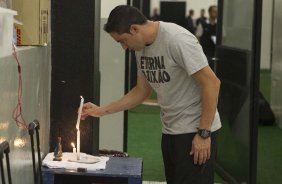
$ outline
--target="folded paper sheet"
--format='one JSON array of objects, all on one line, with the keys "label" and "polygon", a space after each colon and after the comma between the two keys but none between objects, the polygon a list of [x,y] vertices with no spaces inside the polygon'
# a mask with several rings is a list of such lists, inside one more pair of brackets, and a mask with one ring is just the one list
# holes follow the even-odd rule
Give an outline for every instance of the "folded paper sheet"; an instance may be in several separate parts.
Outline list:
[{"label": "folded paper sheet", "polygon": [[84,160],[100,160],[94,163],[88,163],[74,162],[73,159],[77,157],[73,153],[65,152],[63,154],[62,161],[53,161],[54,155],[53,151],[52,153],[47,154],[42,163],[42,165],[47,167],[50,168],[62,168],[70,170],[77,170],[77,168],[85,168],[88,170],[86,171],[91,171],[102,170],[106,168],[106,163],[109,159],[109,157],[98,157],[90,155],[83,153],[81,153],[81,159]]}]

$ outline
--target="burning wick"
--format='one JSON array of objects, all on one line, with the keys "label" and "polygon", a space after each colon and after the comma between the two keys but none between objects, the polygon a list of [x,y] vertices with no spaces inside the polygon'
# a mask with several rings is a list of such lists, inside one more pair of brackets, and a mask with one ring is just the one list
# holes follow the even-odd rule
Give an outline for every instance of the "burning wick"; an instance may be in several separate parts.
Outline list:
[{"label": "burning wick", "polygon": [[71,145],[73,148],[73,152],[75,155],[76,151],[75,145],[72,141]]}]

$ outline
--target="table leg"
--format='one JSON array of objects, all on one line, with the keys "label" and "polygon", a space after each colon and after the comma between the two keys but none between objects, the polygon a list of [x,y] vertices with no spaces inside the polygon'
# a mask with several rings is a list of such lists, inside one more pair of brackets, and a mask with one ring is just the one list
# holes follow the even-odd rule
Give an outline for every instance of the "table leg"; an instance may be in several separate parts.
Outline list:
[{"label": "table leg", "polygon": [[128,184],[142,184],[142,179],[140,178],[128,178]]},{"label": "table leg", "polygon": [[44,173],[43,171],[42,176],[43,180],[43,184],[54,184],[55,175],[51,173]]}]

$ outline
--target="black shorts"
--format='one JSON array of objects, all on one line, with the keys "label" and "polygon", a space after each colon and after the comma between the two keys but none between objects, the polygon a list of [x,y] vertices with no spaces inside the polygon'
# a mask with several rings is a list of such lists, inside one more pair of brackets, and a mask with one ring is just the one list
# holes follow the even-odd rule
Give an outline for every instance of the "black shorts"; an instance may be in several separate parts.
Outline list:
[{"label": "black shorts", "polygon": [[217,135],[217,131],[212,133],[211,138],[211,155],[209,160],[205,164],[199,165],[195,165],[193,162],[193,155],[189,154],[191,150],[192,143],[195,133],[181,134],[177,135],[173,135],[163,134],[162,137],[162,150],[163,158],[165,169],[165,173],[167,184],[213,184],[214,182],[215,155],[216,155],[217,144],[216,139]]}]

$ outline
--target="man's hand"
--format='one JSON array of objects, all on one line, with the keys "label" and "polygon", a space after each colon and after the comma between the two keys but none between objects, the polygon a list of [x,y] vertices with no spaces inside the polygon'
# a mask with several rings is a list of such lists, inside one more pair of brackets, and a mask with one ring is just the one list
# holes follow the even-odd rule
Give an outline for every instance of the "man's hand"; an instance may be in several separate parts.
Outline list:
[{"label": "man's hand", "polygon": [[83,105],[81,117],[82,120],[86,119],[88,116],[99,117],[100,117],[106,114],[106,112],[100,107],[92,103],[88,102],[89,103],[86,103]]},{"label": "man's hand", "polygon": [[206,139],[201,138],[198,134],[196,134],[193,139],[192,144],[192,146],[190,154],[191,155],[195,154],[194,155],[194,164],[198,164],[200,165],[206,163],[210,158],[210,153],[211,139],[210,137]]}]

